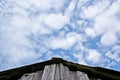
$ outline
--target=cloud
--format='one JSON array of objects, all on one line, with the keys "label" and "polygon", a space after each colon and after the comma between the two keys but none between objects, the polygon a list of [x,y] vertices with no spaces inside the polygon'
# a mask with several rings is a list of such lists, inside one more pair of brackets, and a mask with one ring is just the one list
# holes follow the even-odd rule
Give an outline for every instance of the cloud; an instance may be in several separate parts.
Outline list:
[{"label": "cloud", "polygon": [[84,58],[82,54],[78,53],[80,54],[76,54],[74,53],[73,55],[76,59],[77,57],[77,62],[84,65],[88,65]]},{"label": "cloud", "polygon": [[50,1],[46,0],[43,0],[45,1],[39,0],[40,1],[36,0],[27,0],[23,2],[24,1],[19,0],[15,1],[14,1],[19,7],[27,9],[31,9],[29,8],[34,6],[36,10],[37,8],[39,12],[40,11],[43,11],[41,12],[48,11],[51,9],[60,10],[63,5],[63,3],[66,1],[62,0],[58,1],[54,0],[48,0]]},{"label": "cloud", "polygon": [[72,47],[73,47],[73,45],[77,42],[82,40],[82,36],[81,35],[74,32],[69,32],[71,33],[67,33],[65,37],[64,36],[62,37],[56,37],[48,38],[50,39],[46,42],[48,42],[47,45],[48,47],[48,44],[50,48],[53,49],[68,49]]},{"label": "cloud", "polygon": [[[104,12],[104,8],[100,14],[98,14],[98,12],[96,17],[95,14],[93,14],[95,17],[96,18],[91,20],[95,21],[93,22],[95,23],[91,26],[90,27],[92,28],[87,27],[85,30],[85,33],[88,35],[86,36],[94,37],[102,35],[101,37],[101,41],[100,41],[102,45],[106,46],[115,45],[116,41],[117,43],[118,38],[116,37],[116,33],[120,31],[120,27],[119,20],[117,14],[119,14],[119,10],[120,11],[118,7],[119,7],[119,3],[116,1],[112,3],[112,4],[109,8],[105,7],[107,8]],[[89,17],[87,17],[91,19],[91,18],[93,16],[91,15],[90,15],[91,17]],[[93,10],[95,9],[90,8]],[[101,10],[96,9],[99,11]],[[97,5],[95,6],[100,6],[98,5]]]},{"label": "cloud", "polygon": [[101,38],[101,41],[100,41],[102,45],[109,46],[110,46],[117,43],[117,38],[115,34],[111,32],[107,32],[104,34],[103,35]]},{"label": "cloud", "polygon": [[93,49],[89,50],[88,51],[87,60],[92,62],[93,63],[99,63],[101,58],[101,54],[97,51]]},{"label": "cloud", "polygon": [[[110,1],[108,0],[104,1],[98,1],[94,4],[89,6],[89,7],[83,9],[83,11],[85,18],[94,18],[100,14],[102,12],[109,7],[110,3]],[[103,7],[103,5],[104,5],[104,6]]]},{"label": "cloud", "polygon": [[120,62],[120,46],[117,45],[113,47],[112,50],[107,52],[106,55],[108,57],[113,60],[117,62]]},{"label": "cloud", "polygon": [[44,23],[52,29],[54,30],[58,30],[62,28],[62,26],[63,28],[65,24],[69,23],[69,17],[65,16],[61,14],[51,14],[47,16]]},{"label": "cloud", "polygon": [[119,1],[115,0],[111,1],[109,0],[95,1],[97,0],[90,1],[92,0],[82,0],[78,1],[72,0],[38,0],[28,0],[24,1],[18,0],[15,1],[11,0],[1,0],[0,7],[0,62],[0,66],[1,70],[28,64],[49,59],[54,56],[61,57],[68,60],[83,64],[95,66],[101,65],[104,67],[108,66],[107,67],[111,68],[116,65],[119,65],[120,61],[119,48],[119,37],[118,33],[120,32],[120,25],[119,20],[120,22],[120,16]]},{"label": "cloud", "polygon": [[85,31],[86,35],[91,37],[95,37],[96,35],[95,31],[91,28],[90,29],[89,27],[85,29]]}]

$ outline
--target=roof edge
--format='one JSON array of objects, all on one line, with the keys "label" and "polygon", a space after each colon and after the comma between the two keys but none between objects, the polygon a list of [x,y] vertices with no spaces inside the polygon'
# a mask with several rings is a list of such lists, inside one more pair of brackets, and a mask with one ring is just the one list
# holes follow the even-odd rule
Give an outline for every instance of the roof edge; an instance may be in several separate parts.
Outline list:
[{"label": "roof edge", "polygon": [[45,65],[58,64],[62,63],[63,65],[68,67],[71,71],[80,71],[84,72],[88,74],[88,76],[93,77],[105,79],[116,80],[120,80],[119,74],[120,76],[120,72],[113,70],[108,69],[100,67],[92,67],[84,65],[78,64],[79,63],[74,63],[69,61],[63,60],[65,59],[53,57],[51,60],[49,60],[42,62],[29,65],[24,66],[17,68],[13,69],[0,72],[0,80],[5,77],[9,77],[17,75],[21,76],[22,75],[26,73],[29,73],[44,69]]}]

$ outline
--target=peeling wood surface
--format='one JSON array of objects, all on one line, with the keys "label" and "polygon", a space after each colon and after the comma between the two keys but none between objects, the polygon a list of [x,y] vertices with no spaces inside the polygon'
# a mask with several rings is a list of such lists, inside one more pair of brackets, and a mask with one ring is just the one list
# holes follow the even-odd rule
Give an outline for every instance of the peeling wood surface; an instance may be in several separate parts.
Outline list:
[{"label": "peeling wood surface", "polygon": [[43,72],[44,71],[38,71],[35,73],[24,74],[21,79],[18,80],[41,80],[41,79]]},{"label": "peeling wood surface", "polygon": [[46,65],[43,71],[39,71],[32,73],[25,74],[21,77],[22,78],[18,80],[89,80],[88,76],[86,76],[88,75],[84,73],[79,71],[71,71],[67,68],[69,67],[67,67],[62,64],[54,64],[50,65]]}]

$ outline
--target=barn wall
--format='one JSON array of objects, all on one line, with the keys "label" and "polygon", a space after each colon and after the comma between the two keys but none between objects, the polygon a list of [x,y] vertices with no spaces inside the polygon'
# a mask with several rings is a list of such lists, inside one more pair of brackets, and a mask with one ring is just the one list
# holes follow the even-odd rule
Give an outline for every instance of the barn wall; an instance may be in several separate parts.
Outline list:
[{"label": "barn wall", "polygon": [[91,78],[89,79],[87,75],[87,74],[84,73],[79,71],[71,71],[67,68],[69,67],[67,67],[62,64],[54,64],[50,65],[46,65],[44,69],[44,70],[39,71],[32,73],[27,73],[22,76],[21,79],[18,80],[102,80],[100,79],[96,79]]},{"label": "barn wall", "polygon": [[71,71],[67,68],[69,67],[67,67],[62,64],[55,64],[51,65],[46,65],[44,69],[44,70],[39,71],[32,73],[27,73],[22,76],[21,79],[18,80],[99,80],[97,79],[89,79],[87,75],[87,74],[84,73],[79,71]]}]

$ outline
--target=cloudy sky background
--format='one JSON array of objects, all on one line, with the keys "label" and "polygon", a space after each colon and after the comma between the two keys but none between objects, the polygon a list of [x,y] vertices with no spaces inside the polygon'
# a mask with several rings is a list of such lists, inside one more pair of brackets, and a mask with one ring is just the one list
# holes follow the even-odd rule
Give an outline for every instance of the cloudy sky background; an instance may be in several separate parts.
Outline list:
[{"label": "cloudy sky background", "polygon": [[75,62],[91,66],[99,66],[103,67],[120,71],[120,0],[0,0],[0,71],[25,65],[26,65],[47,60],[53,57],[59,57]]}]

